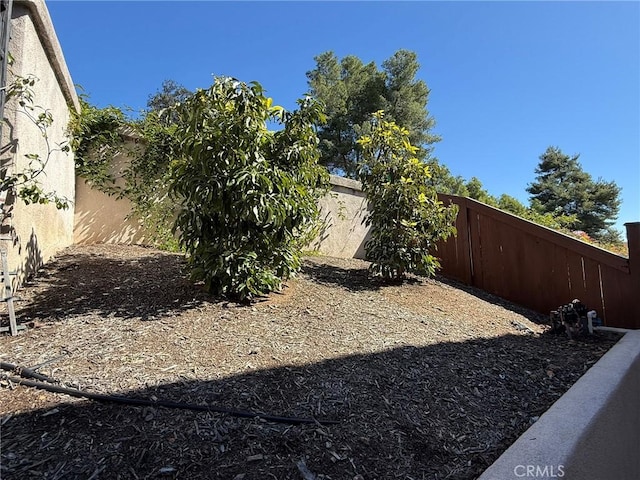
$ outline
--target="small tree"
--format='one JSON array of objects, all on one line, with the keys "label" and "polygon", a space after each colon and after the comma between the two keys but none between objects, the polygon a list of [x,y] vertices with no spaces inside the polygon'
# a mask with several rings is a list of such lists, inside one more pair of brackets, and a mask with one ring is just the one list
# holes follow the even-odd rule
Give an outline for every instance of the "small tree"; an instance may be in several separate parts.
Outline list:
[{"label": "small tree", "polygon": [[[318,217],[317,199],[326,192],[328,173],[317,163],[319,155],[316,125],[323,119],[321,106],[309,98],[299,101],[299,109],[290,113],[273,105],[258,83],[246,84],[230,78],[217,79],[208,90],[200,90],[176,107],[179,137],[169,183],[171,193],[179,204],[176,228],[181,244],[186,250],[194,279],[203,280],[208,291],[244,300],[280,288],[282,281],[292,275],[300,266],[302,243],[305,233]],[[267,121],[279,122],[284,128],[276,132],[266,129]]]},{"label": "small tree", "polygon": [[431,185],[429,166],[414,157],[419,150],[409,142],[409,131],[383,119],[383,112],[377,112],[374,116],[371,135],[361,137],[358,141],[362,149],[362,162],[359,169],[359,175],[371,209],[365,223],[371,226],[371,238],[365,246],[367,259],[371,261],[371,272],[390,279],[402,279],[407,271],[432,277],[440,266],[436,257],[431,254],[436,247],[436,242],[443,240],[456,232],[454,224],[458,210],[456,205],[446,206],[438,200],[436,189]]}]

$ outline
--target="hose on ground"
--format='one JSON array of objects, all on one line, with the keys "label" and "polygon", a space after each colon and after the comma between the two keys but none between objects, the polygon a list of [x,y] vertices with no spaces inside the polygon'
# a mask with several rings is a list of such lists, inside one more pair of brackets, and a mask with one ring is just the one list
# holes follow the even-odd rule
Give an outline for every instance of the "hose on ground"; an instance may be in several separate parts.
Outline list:
[{"label": "hose on ground", "polygon": [[[0,369],[15,372],[21,378],[4,374],[0,375],[1,378],[15,383],[55,393],[64,394],[79,398],[85,398],[101,402],[137,406],[160,407],[205,412],[220,413],[242,418],[258,418],[269,422],[295,425],[304,424],[314,424],[329,425],[338,424],[338,421],[307,418],[277,416],[211,405],[201,405],[161,400],[153,400],[114,395],[101,394],[83,391],[78,389],[65,387],[53,384],[59,382],[53,379],[24,368],[19,367],[5,362],[0,362]],[[29,380],[35,378],[41,381]]]}]

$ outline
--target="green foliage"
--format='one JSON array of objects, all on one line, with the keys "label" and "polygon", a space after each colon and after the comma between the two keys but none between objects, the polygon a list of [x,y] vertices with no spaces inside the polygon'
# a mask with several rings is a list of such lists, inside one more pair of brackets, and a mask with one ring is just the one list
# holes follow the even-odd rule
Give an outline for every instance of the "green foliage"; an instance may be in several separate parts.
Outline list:
[{"label": "green foliage", "polygon": [[383,62],[382,66],[385,75],[384,110],[388,119],[405,128],[409,131],[409,141],[420,149],[416,152],[418,159],[425,159],[432,150],[430,146],[440,141],[440,137],[432,133],[436,121],[429,114],[427,107],[428,99],[430,91],[424,81],[415,79],[420,67],[416,52],[400,49],[393,56]]},{"label": "green foliage", "polygon": [[419,149],[409,142],[410,131],[389,121],[385,121],[382,112],[377,112],[374,116],[371,133],[360,138],[358,142],[362,149],[362,163],[359,170],[359,176],[371,210],[365,222],[371,226],[371,239],[365,244],[367,259],[371,261],[371,272],[390,279],[402,279],[407,271],[432,276],[440,265],[436,257],[431,254],[436,247],[436,243],[455,233],[454,224],[458,210],[456,205],[445,206],[438,200],[436,190],[430,183],[430,168],[416,157]]},{"label": "green foliage", "polygon": [[[246,84],[229,78],[217,79],[209,89],[198,91],[175,109],[180,137],[171,167],[170,192],[179,205],[176,227],[182,246],[186,249],[194,278],[203,281],[208,291],[241,299],[248,299],[280,288],[282,281],[292,275],[300,266],[300,256],[304,234],[318,218],[317,199],[325,193],[328,180],[326,170],[318,165],[318,140],[315,127],[323,118],[320,105],[309,98],[299,101],[299,110],[287,112],[271,103],[258,83]],[[283,128],[276,132],[266,129],[269,121],[278,122]]]},{"label": "green foliage", "polygon": [[469,193],[464,178],[460,176],[453,176],[448,168],[443,164],[439,163],[437,159],[433,158],[429,158],[425,163],[429,166],[430,176],[429,183],[439,193],[468,197]]},{"label": "green foliage", "polygon": [[619,196],[621,189],[613,182],[608,182],[601,179],[594,181],[590,174],[584,171],[578,161],[579,155],[571,156],[566,155],[558,147],[549,147],[540,157],[540,161],[536,170],[537,178],[526,190],[531,194],[531,207],[540,214],[575,216],[576,221],[572,228],[582,230],[595,239],[608,238],[615,234],[612,228],[618,215],[620,204]]},{"label": "green foliage", "polygon": [[124,149],[123,128],[128,124],[123,112],[118,108],[111,106],[101,109],[89,104],[85,96],[80,96],[80,113],[73,113],[69,125],[69,129],[72,138],[70,144],[75,156],[76,174],[88,180],[92,186],[108,194],[117,194],[121,192],[116,183],[116,179],[112,173],[113,158]]},{"label": "green foliage", "polygon": [[468,192],[468,197],[489,205],[493,206],[497,206],[497,200],[486,191],[483,186],[481,181],[477,177],[473,176],[465,185]]},{"label": "green foliage", "polygon": [[193,93],[173,80],[164,80],[160,90],[154,94],[149,96],[147,103],[149,110],[158,112],[165,109],[170,108],[184,101]]},{"label": "green foliage", "polygon": [[400,50],[384,62],[382,71],[372,62],[365,65],[358,57],[348,56],[340,60],[330,51],[315,57],[316,68],[306,73],[312,96],[323,102],[328,119],[319,131],[321,156],[321,162],[333,172],[354,178],[362,154],[356,140],[369,132],[371,115],[380,110],[385,110],[387,118],[410,131],[409,138],[420,149],[415,153],[418,158],[425,159],[429,151],[428,146],[440,139],[430,132],[435,123],[426,109],[429,91],[424,81],[415,78],[419,68],[416,54],[406,50]]},{"label": "green foliage", "polygon": [[[71,200],[51,192],[45,191],[40,180],[45,175],[45,171],[54,152],[69,152],[69,146],[65,143],[53,145],[49,136],[49,130],[55,120],[49,110],[35,103],[35,97],[34,88],[38,80],[35,76],[31,75],[24,77],[13,75],[13,79],[7,86],[5,92],[5,102],[14,101],[16,106],[16,113],[26,116],[31,123],[39,130],[43,143],[42,151],[35,153],[28,153],[23,156],[28,160],[26,167],[17,167],[14,157],[1,159],[0,176],[0,192],[4,198],[10,192],[17,195],[26,205],[33,204],[45,204],[54,203],[57,209],[67,209]],[[12,152],[11,144],[4,146],[0,149],[3,153]],[[12,60],[10,56],[10,65]]]},{"label": "green foliage", "polygon": [[[180,248],[172,230],[176,212],[174,202],[168,198],[168,186],[169,166],[172,158],[176,127],[165,120],[159,112],[149,111],[137,122],[130,121],[121,110],[115,107],[98,108],[91,105],[82,97],[80,114],[74,115],[69,126],[72,136],[71,145],[75,153],[76,173],[87,180],[92,187],[107,194],[129,199],[132,203],[132,212],[130,216],[140,222],[150,243],[159,248],[175,251]],[[122,153],[131,161],[121,173],[121,178],[114,177],[114,159]],[[132,146],[125,141],[126,130],[139,140]]]},{"label": "green foliage", "polygon": [[169,196],[170,166],[175,154],[176,146],[179,140],[177,125],[167,121],[161,113],[153,111],[146,113],[143,120],[132,126],[141,139],[136,148],[129,153],[130,163],[123,173],[127,183],[119,195],[129,199],[133,203],[132,216],[140,221],[148,237],[156,247],[172,251],[179,251],[179,243],[173,232],[173,226],[177,213],[177,206]]}]

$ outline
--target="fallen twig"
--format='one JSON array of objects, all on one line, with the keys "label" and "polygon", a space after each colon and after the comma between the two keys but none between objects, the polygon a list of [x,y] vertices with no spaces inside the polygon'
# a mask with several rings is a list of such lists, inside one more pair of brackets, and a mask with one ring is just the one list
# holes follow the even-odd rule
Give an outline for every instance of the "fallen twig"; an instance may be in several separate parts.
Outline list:
[{"label": "fallen twig", "polygon": [[317,480],[317,476],[312,472],[309,470],[303,458],[296,463],[296,465],[302,476],[304,480]]}]

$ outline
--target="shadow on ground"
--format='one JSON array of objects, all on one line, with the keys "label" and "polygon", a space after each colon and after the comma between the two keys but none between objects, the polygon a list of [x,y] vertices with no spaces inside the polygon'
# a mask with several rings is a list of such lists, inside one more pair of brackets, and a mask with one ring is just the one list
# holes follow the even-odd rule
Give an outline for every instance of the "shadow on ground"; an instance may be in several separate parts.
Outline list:
[{"label": "shadow on ground", "polygon": [[[11,406],[3,405],[0,475],[5,480],[15,479],[164,478],[262,480],[303,478],[296,464],[302,460],[309,470],[325,479],[424,478],[472,479],[485,469],[612,344],[596,338],[570,345],[562,337],[548,336],[507,335],[502,337],[432,345],[420,348],[407,346],[383,352],[327,360],[320,363],[250,372],[223,379],[185,379],[169,384],[127,392],[113,392],[143,398],[155,398],[201,404],[211,404],[272,414],[338,420],[338,425],[324,426],[317,424],[294,426],[218,414],[104,404],[85,401],[66,403],[70,397],[58,396],[61,403],[53,408],[6,415]],[[25,387],[18,387],[4,396],[37,395]]]},{"label": "shadow on ground", "polygon": [[451,287],[465,292],[487,302],[498,306],[523,316],[532,322],[543,325],[549,325],[549,316],[538,312],[535,312],[525,307],[520,306],[514,303],[475,287],[464,284],[456,280],[439,275],[437,275],[436,280]]},{"label": "shadow on ground", "polygon": [[169,314],[175,314],[215,300],[192,283],[185,272],[184,256],[154,251],[151,255],[121,260],[90,254],[79,253],[61,257],[56,261],[45,266],[29,284],[35,293],[19,306],[22,320],[62,320],[66,317],[91,313],[104,317],[119,317],[124,319],[139,318],[146,320]]},{"label": "shadow on ground", "polygon": [[302,273],[308,275],[315,282],[320,284],[337,286],[344,289],[352,292],[371,291],[376,291],[386,286],[397,286],[403,283],[408,284],[419,283],[421,279],[412,276],[404,279],[403,281],[387,280],[371,275],[366,267],[356,268],[347,268],[340,266],[314,263],[312,259],[306,261],[301,270]]}]

